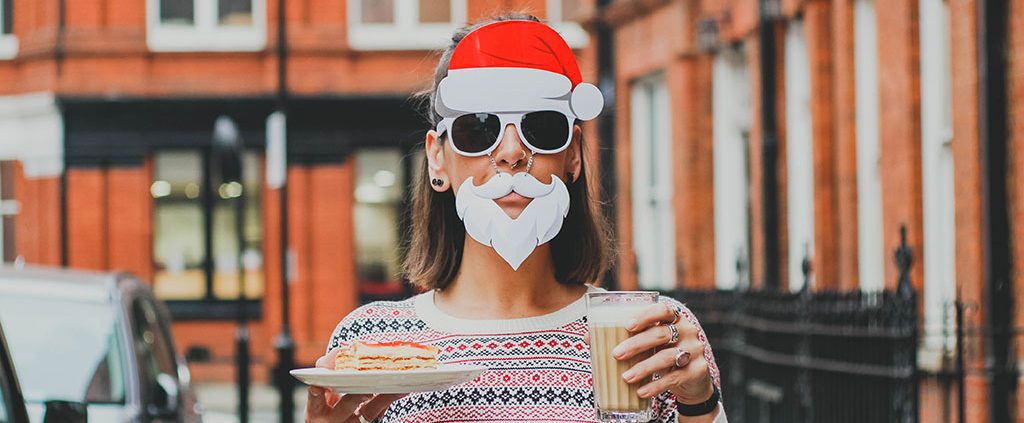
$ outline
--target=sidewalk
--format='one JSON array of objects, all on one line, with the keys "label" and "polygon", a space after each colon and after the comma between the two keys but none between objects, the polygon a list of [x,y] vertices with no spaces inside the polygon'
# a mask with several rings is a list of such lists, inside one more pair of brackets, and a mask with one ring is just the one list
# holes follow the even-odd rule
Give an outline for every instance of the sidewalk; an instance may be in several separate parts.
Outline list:
[{"label": "sidewalk", "polygon": [[[203,409],[203,422],[208,423],[238,423],[238,391],[236,385],[232,383],[198,383],[193,386]],[[279,400],[277,392],[272,385],[260,384],[253,384],[250,388],[249,400],[250,406],[250,422],[257,423],[272,423],[280,421],[278,408]],[[295,390],[295,422],[303,422],[307,392],[305,385],[299,384]]]}]

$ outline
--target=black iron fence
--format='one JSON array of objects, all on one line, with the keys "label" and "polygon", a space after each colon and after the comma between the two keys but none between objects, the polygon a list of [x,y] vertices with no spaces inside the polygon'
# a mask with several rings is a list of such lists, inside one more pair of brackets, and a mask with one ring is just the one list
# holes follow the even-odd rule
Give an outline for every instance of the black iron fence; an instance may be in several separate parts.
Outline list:
[{"label": "black iron fence", "polygon": [[813,292],[807,288],[797,293],[758,291],[681,291],[674,294],[698,315],[713,347],[722,374],[723,400],[730,420],[741,422],[912,422],[918,421],[917,330],[917,308],[915,294],[909,280],[909,250],[902,250],[896,254],[901,268],[901,280],[896,290],[876,292]]}]

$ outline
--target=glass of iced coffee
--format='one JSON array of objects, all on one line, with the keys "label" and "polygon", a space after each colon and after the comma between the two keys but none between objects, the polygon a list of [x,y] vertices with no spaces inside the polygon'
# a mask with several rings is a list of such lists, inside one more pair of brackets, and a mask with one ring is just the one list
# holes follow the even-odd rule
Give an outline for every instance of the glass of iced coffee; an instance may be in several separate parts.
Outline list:
[{"label": "glass of iced coffee", "polygon": [[653,351],[642,353],[622,361],[615,359],[612,355],[612,349],[632,335],[626,330],[632,318],[651,305],[658,301],[658,293],[646,291],[607,291],[587,293],[587,311],[594,390],[597,408],[597,417],[598,421],[620,423],[647,422],[652,419],[651,398],[640,398],[637,392],[638,388],[649,382],[649,379],[629,384],[623,380],[622,374],[636,364],[651,356]]}]

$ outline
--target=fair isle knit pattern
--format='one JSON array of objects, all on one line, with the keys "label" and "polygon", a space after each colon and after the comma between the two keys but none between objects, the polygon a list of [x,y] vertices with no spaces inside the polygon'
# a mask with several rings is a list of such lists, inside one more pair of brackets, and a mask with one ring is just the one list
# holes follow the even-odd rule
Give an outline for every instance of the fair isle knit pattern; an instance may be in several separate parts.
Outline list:
[{"label": "fair isle knit pattern", "polygon": [[[520,319],[496,320],[465,320],[446,315],[433,305],[433,291],[400,302],[376,302],[359,307],[341,321],[331,337],[327,351],[357,339],[365,342],[410,341],[434,345],[440,349],[438,361],[445,364],[469,364],[485,366],[490,369],[474,380],[442,391],[414,393],[393,403],[377,422],[541,422],[596,422],[589,347],[583,337],[587,332],[585,299],[581,299],[557,312],[543,316]],[[667,392],[654,398],[656,422],[677,422],[674,396]],[[701,328],[698,337],[705,345],[705,355],[715,384],[719,385],[719,372],[704,333]],[[673,299],[662,296],[661,301],[682,308],[684,317],[699,328],[699,324],[686,307]]]}]

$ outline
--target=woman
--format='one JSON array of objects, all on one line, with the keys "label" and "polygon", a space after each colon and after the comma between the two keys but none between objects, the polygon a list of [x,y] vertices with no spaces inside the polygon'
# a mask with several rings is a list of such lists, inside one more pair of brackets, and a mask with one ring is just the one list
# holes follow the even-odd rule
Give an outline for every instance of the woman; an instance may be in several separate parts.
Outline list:
[{"label": "woman", "polygon": [[[350,313],[339,324],[317,366],[331,368],[339,346],[357,339],[368,342],[404,340],[436,345],[440,350],[439,361],[485,365],[490,369],[483,376],[454,390],[403,395],[337,395],[318,387],[309,387],[306,421],[594,421],[594,401],[585,315],[585,292],[601,289],[589,285],[601,278],[610,255],[605,226],[590,198],[579,121],[595,118],[604,103],[596,87],[582,82],[571,50],[557,33],[531,16],[510,15],[459,30],[441,57],[429,95],[429,117],[436,126],[424,136],[426,158],[422,172],[414,177],[412,232],[403,265],[406,278],[426,292],[405,301],[370,303]],[[620,361],[652,349],[659,351],[622,375],[629,382],[641,382],[654,375],[661,376],[640,388],[640,396],[653,397],[656,421],[725,421],[718,399],[718,370],[700,325],[682,304],[665,297],[636,317],[631,333],[635,334],[613,351]]]}]

